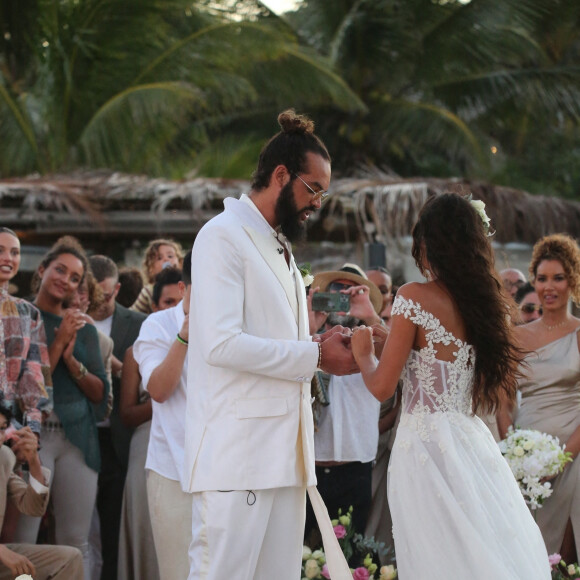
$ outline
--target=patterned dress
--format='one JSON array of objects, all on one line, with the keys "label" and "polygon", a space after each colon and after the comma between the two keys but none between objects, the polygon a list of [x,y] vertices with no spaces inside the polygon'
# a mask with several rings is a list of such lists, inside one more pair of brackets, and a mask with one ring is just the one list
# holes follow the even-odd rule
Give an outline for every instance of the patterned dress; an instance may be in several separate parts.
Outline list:
[{"label": "patterned dress", "polygon": [[[398,570],[401,580],[447,580],[451,578],[469,578],[473,580],[547,580],[551,577],[546,549],[539,530],[525,503],[514,478],[496,443],[484,423],[472,413],[472,390],[475,349],[449,333],[436,318],[417,303],[398,295],[392,310],[393,316],[402,315],[426,331],[427,346],[418,351],[412,349],[403,371],[402,413],[391,457],[388,479],[388,496],[391,509]],[[442,352],[451,353],[451,361],[440,360]]]},{"label": "patterned dress", "polygon": [[0,288],[0,344],[4,347],[0,349],[0,402],[10,407],[15,417],[19,422],[29,426],[36,433],[40,432],[42,412],[50,413],[52,406],[52,384],[44,324],[39,311],[27,301],[10,296],[5,288]]}]

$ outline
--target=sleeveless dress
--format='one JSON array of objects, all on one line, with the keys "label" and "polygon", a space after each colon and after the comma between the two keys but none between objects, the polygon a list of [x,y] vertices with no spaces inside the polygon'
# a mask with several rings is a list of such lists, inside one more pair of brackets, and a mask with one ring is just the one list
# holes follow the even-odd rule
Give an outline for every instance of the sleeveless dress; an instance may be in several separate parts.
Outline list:
[{"label": "sleeveless dress", "polygon": [[[527,376],[520,381],[519,386],[522,396],[521,404],[516,414],[514,424],[523,428],[535,429],[558,437],[561,444],[565,444],[570,436],[580,424],[580,354],[578,348],[578,335],[580,328],[528,354],[525,360],[530,368],[525,371]],[[549,552],[559,552],[568,519],[572,521],[577,552],[580,556],[580,460],[575,460],[572,464],[568,465],[564,472],[552,481],[553,493],[537,512],[537,520]]]},{"label": "sleeveless dress", "polygon": [[[391,509],[398,571],[400,580],[447,580],[451,578],[468,578],[472,580],[549,580],[551,576],[547,552],[540,532],[522,497],[516,482],[488,428],[472,412],[472,388],[475,357],[474,348],[450,334],[432,314],[422,309],[419,303],[397,296],[391,314],[404,316],[426,331],[427,346],[419,351],[412,350],[403,370],[402,414],[391,456],[388,480],[388,496]],[[437,360],[437,349],[456,345],[453,362]]]}]

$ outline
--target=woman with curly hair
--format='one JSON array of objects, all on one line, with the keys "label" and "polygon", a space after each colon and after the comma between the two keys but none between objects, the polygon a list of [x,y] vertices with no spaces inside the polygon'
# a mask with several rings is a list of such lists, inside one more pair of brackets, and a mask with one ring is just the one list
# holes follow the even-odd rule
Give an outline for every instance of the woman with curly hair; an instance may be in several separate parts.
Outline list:
[{"label": "woman with curly hair", "polygon": [[[96,416],[105,412],[110,388],[104,368],[95,327],[86,323],[85,314],[76,308],[66,308],[66,303],[82,284],[89,269],[88,260],[80,243],[74,237],[66,236],[59,239],[42,260],[37,270],[33,291],[38,291],[34,303],[41,313],[46,332],[53,386],[54,410],[42,426],[40,455],[43,465],[49,468],[52,474],[51,496],[54,509],[56,543],[79,548],[83,556],[85,580],[90,579],[90,569],[88,536],[96,498],[100,456]],[[16,541],[26,543],[36,543],[41,518],[22,516],[17,524]]]},{"label": "woman with curly hair", "polygon": [[521,353],[513,344],[502,288],[494,269],[492,248],[486,235],[489,221],[481,205],[454,194],[446,194],[428,199],[413,230],[413,257],[428,281],[401,286],[392,308],[392,327],[379,362],[375,359],[372,328],[357,329],[352,338],[352,349],[368,389],[381,401],[391,397],[402,379],[402,411],[389,466],[388,492],[399,577],[403,580],[461,578],[487,580],[494,578],[549,580],[550,572],[547,553],[539,530],[524,501],[517,484],[487,426],[474,414],[479,408],[494,409],[504,399],[514,400]]},{"label": "woman with curly hair", "polygon": [[[557,437],[575,459],[580,451],[580,320],[572,315],[569,308],[570,299],[580,305],[580,250],[576,241],[567,235],[555,234],[540,239],[534,246],[530,268],[530,276],[542,307],[543,315],[537,320],[517,327],[515,333],[521,347],[528,352],[522,370],[524,374],[518,385],[522,396],[521,405],[512,415],[513,406],[504,408],[500,414],[498,423],[503,436],[512,423],[522,428],[535,429]],[[553,493],[537,512],[537,520],[550,554],[558,551],[566,562],[576,562],[580,553],[580,462],[572,461],[552,482]]]},{"label": "woman with curly hair", "polygon": [[183,251],[181,246],[178,242],[167,239],[157,239],[150,242],[145,251],[143,262],[143,271],[146,282],[130,310],[141,312],[145,314],[149,314],[153,311],[152,292],[156,277],[165,267],[174,267],[181,268],[183,259]]}]

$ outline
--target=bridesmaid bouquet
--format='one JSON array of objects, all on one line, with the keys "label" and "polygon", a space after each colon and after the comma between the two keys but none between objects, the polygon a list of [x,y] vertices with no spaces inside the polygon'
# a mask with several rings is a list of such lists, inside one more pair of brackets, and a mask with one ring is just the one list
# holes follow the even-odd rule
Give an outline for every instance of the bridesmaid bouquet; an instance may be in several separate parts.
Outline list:
[{"label": "bridesmaid bouquet", "polygon": [[526,502],[532,510],[541,507],[543,503],[552,493],[550,482],[544,480],[560,473],[568,462],[572,461],[571,453],[567,452],[560,446],[558,438],[536,430],[524,429],[514,429],[510,427],[506,438],[499,442],[500,449],[515,477]]}]

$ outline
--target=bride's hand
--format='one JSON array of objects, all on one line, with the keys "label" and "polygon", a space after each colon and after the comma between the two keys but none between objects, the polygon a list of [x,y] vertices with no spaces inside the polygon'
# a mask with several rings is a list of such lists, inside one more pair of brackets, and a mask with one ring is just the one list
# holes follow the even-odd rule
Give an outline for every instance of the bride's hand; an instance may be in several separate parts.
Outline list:
[{"label": "bride's hand", "polygon": [[353,354],[358,364],[361,359],[374,353],[373,332],[372,328],[368,327],[359,327],[354,330],[351,340],[351,346]]}]

